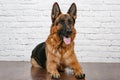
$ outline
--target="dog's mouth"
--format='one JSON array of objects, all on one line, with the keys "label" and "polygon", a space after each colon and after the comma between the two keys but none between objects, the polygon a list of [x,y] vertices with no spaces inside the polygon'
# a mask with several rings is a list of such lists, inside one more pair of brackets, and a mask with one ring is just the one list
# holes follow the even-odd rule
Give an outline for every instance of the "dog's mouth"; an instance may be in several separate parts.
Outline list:
[{"label": "dog's mouth", "polygon": [[71,43],[71,37],[72,31],[65,31],[64,33],[64,30],[59,30],[58,33],[59,36],[62,41],[67,45]]},{"label": "dog's mouth", "polygon": [[63,36],[63,40],[66,45],[70,44],[71,43],[71,39],[72,38],[68,37]]}]

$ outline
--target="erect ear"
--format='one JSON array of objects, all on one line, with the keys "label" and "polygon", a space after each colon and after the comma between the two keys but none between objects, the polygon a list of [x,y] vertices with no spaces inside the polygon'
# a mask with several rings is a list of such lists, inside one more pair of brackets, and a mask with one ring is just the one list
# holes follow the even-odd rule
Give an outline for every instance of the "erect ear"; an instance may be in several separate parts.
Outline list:
[{"label": "erect ear", "polygon": [[53,4],[51,16],[52,22],[54,22],[57,17],[61,14],[61,11],[59,6],[57,2],[56,2]]},{"label": "erect ear", "polygon": [[77,17],[77,8],[75,3],[72,3],[72,4],[69,9],[67,13],[70,14],[75,20]]}]

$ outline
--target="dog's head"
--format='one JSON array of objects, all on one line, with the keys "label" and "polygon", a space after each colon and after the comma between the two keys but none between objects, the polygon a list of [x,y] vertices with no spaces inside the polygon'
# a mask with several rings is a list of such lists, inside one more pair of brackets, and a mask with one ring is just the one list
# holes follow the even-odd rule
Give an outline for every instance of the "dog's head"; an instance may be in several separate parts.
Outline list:
[{"label": "dog's head", "polygon": [[59,3],[54,3],[53,6],[51,16],[52,21],[51,34],[55,34],[54,33],[58,35],[61,41],[62,41],[67,45],[71,43],[74,39],[76,32],[75,28],[74,27],[76,16],[77,9],[75,3],[72,4],[69,9],[67,13],[66,14],[62,14],[62,13],[58,4]]}]

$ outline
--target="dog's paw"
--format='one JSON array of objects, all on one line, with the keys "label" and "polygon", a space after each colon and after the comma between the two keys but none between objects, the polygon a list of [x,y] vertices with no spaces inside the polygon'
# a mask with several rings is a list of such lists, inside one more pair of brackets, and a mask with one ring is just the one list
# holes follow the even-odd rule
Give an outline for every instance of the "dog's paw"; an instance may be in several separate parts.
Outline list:
[{"label": "dog's paw", "polygon": [[75,74],[75,77],[78,79],[84,79],[85,78],[85,74]]},{"label": "dog's paw", "polygon": [[59,79],[60,78],[60,74],[57,72],[55,73],[51,73],[51,78],[54,79]]}]

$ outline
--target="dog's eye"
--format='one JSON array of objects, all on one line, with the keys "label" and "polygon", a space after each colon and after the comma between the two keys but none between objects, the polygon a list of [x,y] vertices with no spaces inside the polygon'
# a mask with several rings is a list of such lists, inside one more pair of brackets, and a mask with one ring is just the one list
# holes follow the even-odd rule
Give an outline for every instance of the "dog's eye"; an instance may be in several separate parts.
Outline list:
[{"label": "dog's eye", "polygon": [[60,24],[64,24],[65,20],[61,20],[57,22],[56,25]]},{"label": "dog's eye", "polygon": [[68,23],[69,25],[73,23],[72,22],[71,20],[68,20]]},{"label": "dog's eye", "polygon": [[60,20],[59,23],[62,24],[66,21],[64,20]]}]

